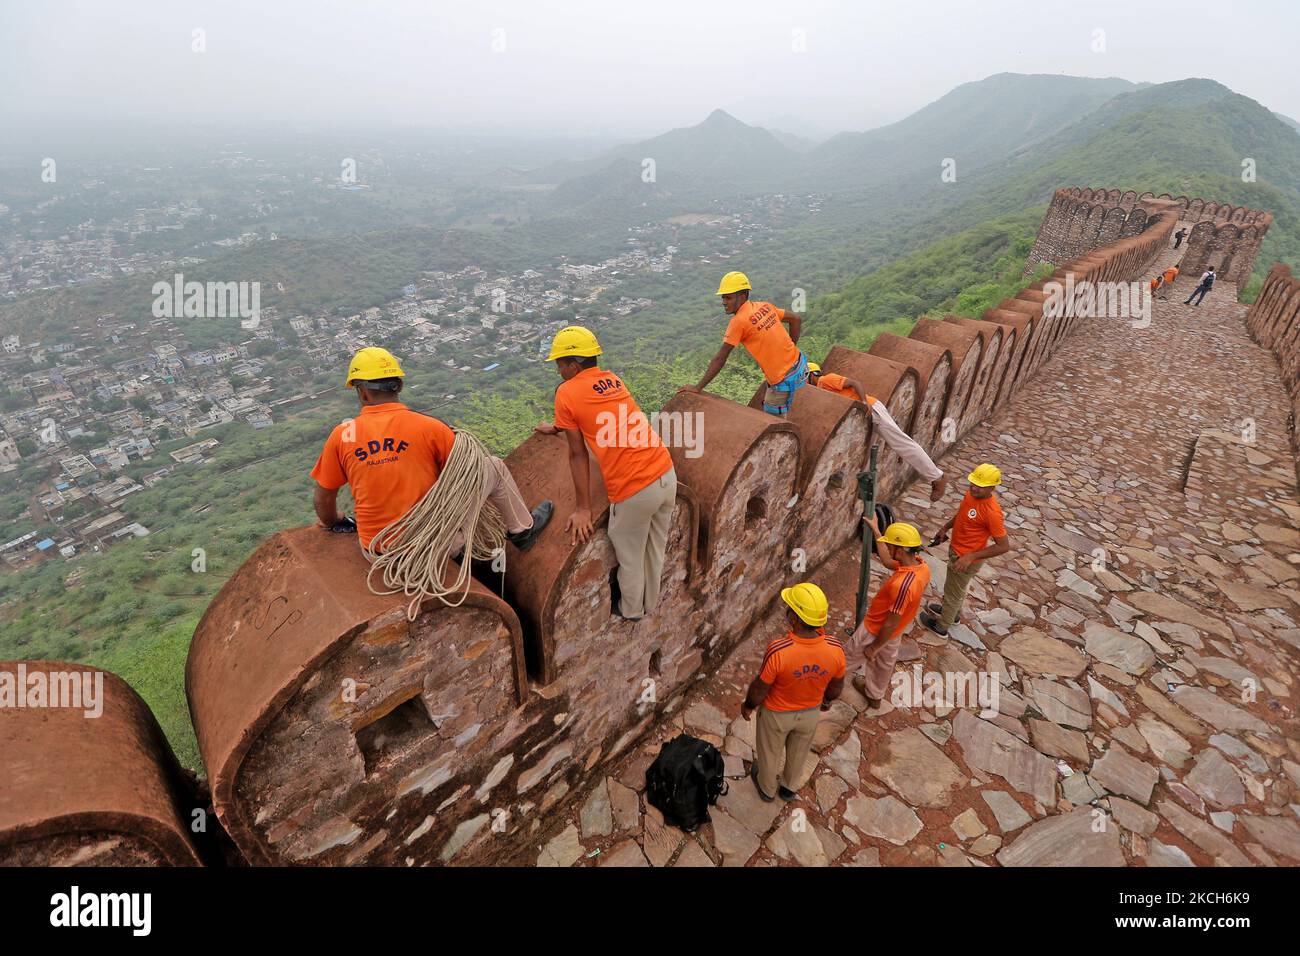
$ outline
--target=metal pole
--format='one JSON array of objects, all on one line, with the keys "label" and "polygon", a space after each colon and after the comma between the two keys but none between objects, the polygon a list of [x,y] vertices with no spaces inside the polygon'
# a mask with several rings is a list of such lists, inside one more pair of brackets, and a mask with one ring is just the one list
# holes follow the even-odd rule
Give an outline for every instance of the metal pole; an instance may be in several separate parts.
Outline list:
[{"label": "metal pole", "polygon": [[868,471],[858,474],[858,496],[863,503],[862,530],[862,546],[855,617],[851,629],[856,629],[863,619],[867,601],[867,589],[870,575],[871,555],[875,546],[874,537],[868,522],[874,516],[875,504],[875,490],[878,448],[874,443],[870,450]]}]

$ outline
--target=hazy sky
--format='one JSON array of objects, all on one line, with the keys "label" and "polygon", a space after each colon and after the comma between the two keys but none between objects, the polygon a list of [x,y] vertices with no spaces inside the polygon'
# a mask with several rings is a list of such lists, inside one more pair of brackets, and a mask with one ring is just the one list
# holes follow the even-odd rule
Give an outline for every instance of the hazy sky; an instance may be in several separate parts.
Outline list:
[{"label": "hazy sky", "polygon": [[[1300,85],[1293,71],[1300,5],[1290,0],[1101,0],[824,2],[820,0],[555,0],[444,2],[333,0],[0,0],[0,120],[36,119],[72,126],[80,119],[229,124],[303,122],[340,126],[401,124],[453,128],[642,136],[697,122],[718,106],[749,122],[810,134],[868,128],[901,118],[959,84],[999,72],[1060,73],[1158,82],[1203,75],[1284,113],[1300,117]],[[204,30],[205,52],[193,52],[195,29]]]}]

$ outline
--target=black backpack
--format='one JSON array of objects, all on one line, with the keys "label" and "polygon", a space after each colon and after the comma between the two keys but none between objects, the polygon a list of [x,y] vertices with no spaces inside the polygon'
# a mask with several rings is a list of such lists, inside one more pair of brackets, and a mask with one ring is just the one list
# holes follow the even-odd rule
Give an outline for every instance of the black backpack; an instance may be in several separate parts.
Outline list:
[{"label": "black backpack", "polygon": [[681,734],[666,744],[646,772],[646,801],[661,812],[666,823],[692,833],[702,823],[711,821],[708,810],[726,790],[723,759],[717,748],[707,742],[686,734]]}]

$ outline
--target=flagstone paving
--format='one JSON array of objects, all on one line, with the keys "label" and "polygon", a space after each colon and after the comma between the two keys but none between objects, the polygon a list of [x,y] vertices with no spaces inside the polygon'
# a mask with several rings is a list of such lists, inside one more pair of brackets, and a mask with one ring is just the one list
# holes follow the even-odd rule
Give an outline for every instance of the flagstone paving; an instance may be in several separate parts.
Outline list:
[{"label": "flagstone paving", "polygon": [[[985,459],[1000,465],[1012,554],[989,562],[972,584],[963,623],[945,640],[916,625],[908,636],[898,672],[973,670],[996,674],[1000,692],[996,714],[971,701],[922,700],[923,706],[886,706],[872,713],[851,689],[824,721],[795,801],[763,803],[746,775],[753,756],[753,726],[738,718],[740,702],[768,641],[784,632],[781,609],[775,606],[718,671],[661,720],[650,737],[540,835],[535,857],[541,865],[717,866],[1044,865],[1300,865],[1300,728],[1296,691],[1300,665],[1300,517],[1284,393],[1273,357],[1249,341],[1233,286],[1220,282],[1199,308],[1183,306],[1181,291],[1157,302],[1149,329],[1109,320],[1085,322],[1011,404],[971,431],[942,461],[956,488],[933,507],[917,489],[892,504],[928,537],[956,505],[966,472]],[[684,730],[714,741],[728,754],[729,790],[697,833],[683,835],[644,802],[644,770],[663,742]],[[844,549],[811,575],[832,599],[831,632],[846,633],[856,590],[857,546]],[[944,555],[930,554],[938,599]]]}]

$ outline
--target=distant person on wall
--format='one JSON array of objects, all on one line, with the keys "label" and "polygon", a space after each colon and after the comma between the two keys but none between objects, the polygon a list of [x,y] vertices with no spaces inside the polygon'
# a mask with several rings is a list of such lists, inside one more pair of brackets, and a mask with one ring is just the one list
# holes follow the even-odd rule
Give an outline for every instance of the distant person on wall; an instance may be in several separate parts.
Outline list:
[{"label": "distant person on wall", "polygon": [[[405,374],[394,356],[384,348],[370,347],[358,350],[349,367],[345,386],[355,388],[360,408],[356,417],[333,428],[310,476],[317,482],[313,501],[320,526],[334,532],[356,532],[364,549],[378,532],[406,514],[434,486],[450,456],[457,436],[444,422],[406,407],[399,398]],[[548,499],[529,511],[505,463],[493,457],[484,475],[483,495],[504,517],[508,540],[522,551],[530,548],[549,520],[554,505]],[[342,485],[350,485],[355,507],[355,521],[337,512],[337,494]]]},{"label": "distant person on wall", "polygon": [[554,422],[538,425],[535,430],[545,435],[563,432],[568,444],[570,469],[575,491],[575,509],[565,529],[572,531],[575,544],[586,541],[593,532],[590,498],[589,451],[599,465],[610,504],[607,533],[618,563],[611,581],[614,613],[628,620],[638,620],[658,604],[665,549],[676,499],[677,479],[670,454],[620,377],[597,366],[602,349],[591,330],[573,325],[557,332],[548,357],[564,381],[555,391]]},{"label": "distant person on wall", "polygon": [[867,523],[874,536],[878,555],[884,567],[893,572],[881,585],[849,642],[848,653],[849,667],[863,671],[852,678],[853,687],[866,698],[870,708],[878,710],[888,692],[901,647],[901,639],[914,622],[931,576],[929,567],[920,556],[922,542],[919,531],[912,525],[901,522],[891,523],[881,535],[876,517],[872,516]]},{"label": "distant person on wall", "polygon": [[762,800],[770,802],[778,795],[786,801],[795,799],[795,790],[809,754],[820,714],[841,694],[847,665],[841,642],[826,636],[823,629],[828,617],[828,599],[817,585],[807,582],[780,591],[786,606],[788,633],[768,644],[758,675],[751,681],[740,714],[747,721],[757,709],[756,758],[750,772]]},{"label": "distant person on wall", "polygon": [[975,577],[986,560],[1010,552],[1010,545],[1002,510],[994,491],[1001,481],[1001,471],[995,466],[984,462],[968,475],[969,489],[956,512],[934,537],[932,545],[946,540],[950,528],[952,535],[942,605],[931,604],[921,616],[922,623],[937,634],[946,635],[961,612],[970,582]]},{"label": "distant person on wall", "polygon": [[930,501],[938,501],[946,490],[947,480],[942,470],[938,468],[924,450],[905,432],[899,427],[882,402],[867,393],[861,382],[836,373],[825,373],[817,362],[808,362],[808,382],[819,388],[866,404],[871,414],[875,433],[924,479],[931,484]]},{"label": "distant person on wall", "polygon": [[1180,228],[1174,235],[1174,248],[1175,250],[1179,248],[1187,232],[1185,228]]},{"label": "distant person on wall", "polygon": [[1166,269],[1162,275],[1161,292],[1161,298],[1168,298],[1169,292],[1180,271],[1176,264]]},{"label": "distant person on wall", "polygon": [[[1185,302],[1184,304],[1194,304],[1198,307],[1204,297],[1212,288],[1216,277],[1214,267],[1210,266],[1202,275],[1199,283]],[[1196,302],[1192,303],[1192,298],[1196,298]]]},{"label": "distant person on wall", "polygon": [[[781,417],[788,413],[796,391],[807,383],[807,360],[796,345],[801,329],[801,317],[766,302],[750,301],[751,286],[746,274],[732,271],[723,276],[716,294],[720,296],[724,310],[731,317],[723,337],[723,343],[698,383],[682,390],[695,393],[702,392],[724,367],[734,346],[743,344],[762,370],[767,383],[762,410]],[[789,323],[789,333],[782,323]]]}]

